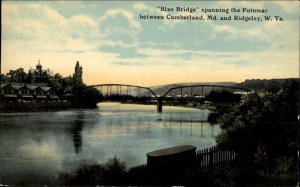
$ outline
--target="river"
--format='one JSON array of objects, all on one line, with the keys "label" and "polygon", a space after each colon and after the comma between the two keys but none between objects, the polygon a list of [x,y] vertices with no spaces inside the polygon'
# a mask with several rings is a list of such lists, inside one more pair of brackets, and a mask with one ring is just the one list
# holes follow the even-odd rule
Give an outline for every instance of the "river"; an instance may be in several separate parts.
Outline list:
[{"label": "river", "polygon": [[56,180],[59,172],[72,172],[80,163],[102,163],[115,156],[126,163],[127,167],[130,167],[146,163],[146,153],[155,150],[168,147],[189,144],[194,145],[199,149],[209,147],[216,144],[214,138],[220,131],[219,125],[212,125],[206,122],[208,115],[212,111],[187,108],[166,106],[163,107],[163,113],[157,113],[155,105],[143,105],[112,103],[101,103],[97,109],[89,110],[74,110],[47,112],[21,113],[9,113],[1,114],[0,123],[0,184],[56,184]]}]

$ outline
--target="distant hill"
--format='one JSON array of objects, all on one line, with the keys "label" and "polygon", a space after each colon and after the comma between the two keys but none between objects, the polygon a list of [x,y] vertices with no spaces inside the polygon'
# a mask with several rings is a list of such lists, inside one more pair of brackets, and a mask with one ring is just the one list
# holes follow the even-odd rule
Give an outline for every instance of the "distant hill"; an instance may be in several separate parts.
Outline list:
[{"label": "distant hill", "polygon": [[236,85],[238,86],[247,88],[254,91],[261,91],[265,90],[272,91],[277,91],[284,87],[285,86],[291,86],[293,83],[295,87],[299,89],[300,85],[300,79],[298,78],[287,78],[285,79],[257,79],[245,80],[245,81],[238,84]]},{"label": "distant hill", "polygon": [[[179,83],[164,85],[162,85],[150,87],[154,92],[157,95],[162,95],[168,91],[169,89],[180,86],[199,85],[215,85],[230,86],[234,86],[238,85],[238,83],[230,82],[194,82],[190,83]],[[192,88],[193,94],[197,94],[201,95],[202,94],[202,90],[200,87]],[[191,91],[191,88],[184,88],[183,90],[183,94],[181,95],[190,95]],[[171,92],[170,95],[179,95],[181,94],[181,90],[180,89],[176,89]],[[205,87],[204,88],[203,92],[205,95],[207,94],[213,89]]]},{"label": "distant hill", "polygon": [[[285,79],[258,79],[244,80],[246,81],[240,83],[230,82],[203,82],[181,83],[177,83],[173,84],[161,85],[150,87],[154,92],[157,95],[162,95],[168,91],[169,89],[180,86],[197,85],[214,85],[231,86],[235,86],[250,89],[248,90],[259,91],[257,92],[266,90],[271,91],[277,91],[286,86],[294,84],[299,87],[300,87],[300,79],[298,78],[287,78]],[[196,87],[191,90],[191,88],[185,88],[184,87],[182,96],[186,95],[190,95],[191,91],[195,94],[201,95],[202,94],[202,90],[200,87]],[[176,89],[176,90],[171,91],[170,95],[175,96],[173,95],[178,95],[182,94],[180,89]],[[203,93],[206,95],[211,91],[212,91],[212,88],[208,87],[204,87]],[[215,88],[216,91],[219,88]]]}]

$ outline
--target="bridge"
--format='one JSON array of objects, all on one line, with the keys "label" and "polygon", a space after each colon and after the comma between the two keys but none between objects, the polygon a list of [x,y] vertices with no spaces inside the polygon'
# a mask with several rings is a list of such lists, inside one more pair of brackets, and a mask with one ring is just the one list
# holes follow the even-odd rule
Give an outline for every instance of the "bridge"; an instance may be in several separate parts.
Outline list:
[{"label": "bridge", "polygon": [[99,89],[103,96],[105,100],[127,100],[134,99],[137,101],[141,101],[145,102],[148,101],[152,102],[156,102],[157,106],[157,111],[162,112],[163,101],[197,101],[203,100],[211,91],[230,91],[234,93],[240,94],[245,93],[250,93],[250,90],[242,87],[222,85],[210,84],[183,85],[177,86],[168,87],[164,89],[144,87],[135,85],[123,84],[99,84],[95,85],[89,85],[89,87],[93,87]]}]

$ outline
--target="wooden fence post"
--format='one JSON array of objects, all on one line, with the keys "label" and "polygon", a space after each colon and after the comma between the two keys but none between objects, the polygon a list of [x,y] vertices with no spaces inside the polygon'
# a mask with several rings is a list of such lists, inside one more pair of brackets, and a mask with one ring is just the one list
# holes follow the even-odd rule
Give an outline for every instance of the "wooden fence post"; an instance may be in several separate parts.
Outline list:
[{"label": "wooden fence post", "polygon": [[209,172],[212,173],[213,173],[213,163],[214,165],[213,157],[214,159],[213,155],[214,151],[213,153],[213,148],[210,148],[209,151]]}]

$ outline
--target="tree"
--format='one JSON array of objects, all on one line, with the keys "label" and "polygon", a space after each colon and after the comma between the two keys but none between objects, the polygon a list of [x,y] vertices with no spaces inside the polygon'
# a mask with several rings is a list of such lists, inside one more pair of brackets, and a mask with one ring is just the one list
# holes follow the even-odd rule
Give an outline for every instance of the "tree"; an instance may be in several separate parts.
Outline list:
[{"label": "tree", "polygon": [[9,82],[21,82],[21,83],[25,82],[26,78],[26,73],[25,73],[23,68],[19,68],[16,70],[10,70],[8,74],[7,72],[6,78],[7,77]]},{"label": "tree", "polygon": [[284,156],[291,143],[295,143],[296,137],[297,112],[296,97],[293,103],[288,102],[290,95],[287,90],[283,90],[278,93],[279,94],[273,95],[266,94],[261,97],[254,95],[249,95],[244,99],[244,103],[229,113],[224,114],[221,119],[221,123],[222,133],[218,136],[217,141],[220,143],[230,144],[236,151],[245,156],[254,156],[257,152],[263,146],[268,157],[275,156]]},{"label": "tree", "polygon": [[87,87],[83,82],[82,77],[83,72],[82,69],[82,65],[81,67],[78,61],[77,62],[75,66],[75,71],[72,78],[73,83],[72,85],[73,101],[73,105],[78,108],[94,108],[98,106],[96,104],[101,101],[103,97],[99,90],[98,90],[94,88]]},{"label": "tree", "polygon": [[243,102],[239,106],[224,114],[220,120],[222,132],[220,134],[217,138],[217,143],[226,145],[237,152],[241,156],[242,162],[241,162],[245,169],[244,171],[249,175],[249,171],[256,175],[263,171],[268,173],[268,175],[276,174],[274,172],[278,166],[278,159],[283,158],[289,158],[295,156],[295,152],[297,143],[297,124],[298,126],[297,116],[299,112],[299,90],[300,86],[299,81],[293,81],[293,83],[285,86],[275,93],[265,92],[259,96],[255,94],[247,95],[243,98]]},{"label": "tree", "polygon": [[103,96],[100,91],[95,88],[88,87],[84,87],[82,94],[82,99],[80,101],[81,105],[84,106],[91,108],[94,108],[98,106],[96,104],[100,102],[103,98]]},{"label": "tree", "polygon": [[63,95],[64,91],[64,88],[62,84],[63,80],[62,74],[61,76],[59,73],[56,73],[53,77],[49,77],[49,81],[48,79],[49,84],[52,88],[59,96]]},{"label": "tree", "polygon": [[74,84],[83,84],[82,76],[83,74],[82,66],[79,65],[79,61],[77,61],[75,68],[75,73],[74,71],[73,78]]},{"label": "tree", "polygon": [[240,95],[238,95],[228,91],[212,91],[208,94],[207,99],[207,100],[215,103],[226,103],[239,102],[240,100]]},{"label": "tree", "polygon": [[7,76],[6,76],[3,74],[1,74],[0,77],[0,81],[3,82],[8,82],[8,80]]},{"label": "tree", "polygon": [[30,70],[26,76],[25,82],[30,84],[35,82],[34,76],[33,73],[32,74]]},{"label": "tree", "polygon": [[73,82],[73,78],[70,76],[62,78],[61,82],[63,91],[63,94],[71,94],[72,92]]}]

